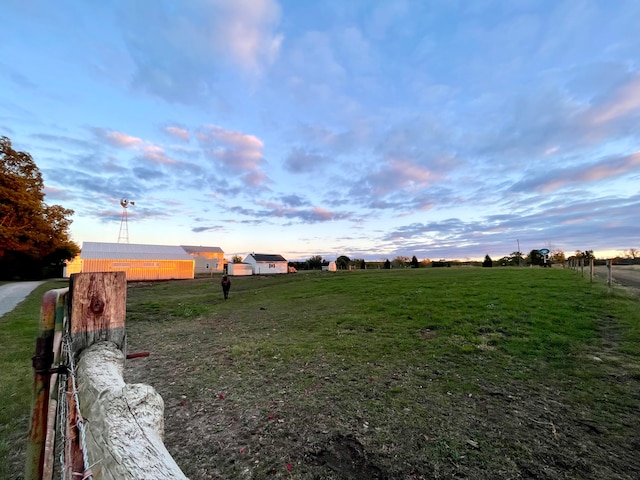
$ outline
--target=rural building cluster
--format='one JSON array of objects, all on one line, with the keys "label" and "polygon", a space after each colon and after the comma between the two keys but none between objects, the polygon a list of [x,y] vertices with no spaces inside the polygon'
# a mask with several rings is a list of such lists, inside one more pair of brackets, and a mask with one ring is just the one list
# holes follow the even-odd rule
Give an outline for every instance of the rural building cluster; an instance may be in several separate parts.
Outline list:
[{"label": "rural building cluster", "polygon": [[156,280],[191,279],[198,275],[211,275],[225,271],[230,275],[236,276],[247,275],[262,275],[288,273],[288,264],[285,258],[277,254],[260,254],[252,253],[246,256],[241,263],[227,263],[222,249],[218,247],[196,246],[183,245],[179,246],[98,242],[84,242],[80,254],[65,265],[64,276],[68,277],[74,273],[109,272],[124,271],[128,280]]}]

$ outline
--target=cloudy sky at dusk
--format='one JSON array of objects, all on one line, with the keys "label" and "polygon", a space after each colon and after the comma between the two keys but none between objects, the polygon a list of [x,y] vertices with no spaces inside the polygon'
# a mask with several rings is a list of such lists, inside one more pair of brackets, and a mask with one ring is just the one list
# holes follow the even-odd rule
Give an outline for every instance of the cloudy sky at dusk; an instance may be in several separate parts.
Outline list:
[{"label": "cloudy sky at dusk", "polygon": [[501,0],[321,0],[193,0],[175,1],[117,0],[85,1],[3,0],[0,36],[0,135],[8,136],[16,149],[30,152],[44,176],[47,203],[73,209],[72,240],[118,242],[123,197],[136,202],[128,210],[129,243],[220,246],[229,258],[251,252],[279,253],[291,260],[319,255],[332,260],[340,255],[373,260],[415,255],[420,259],[501,257],[519,249],[526,253],[535,248],[592,249],[599,258],[640,246],[640,3],[636,0]]}]

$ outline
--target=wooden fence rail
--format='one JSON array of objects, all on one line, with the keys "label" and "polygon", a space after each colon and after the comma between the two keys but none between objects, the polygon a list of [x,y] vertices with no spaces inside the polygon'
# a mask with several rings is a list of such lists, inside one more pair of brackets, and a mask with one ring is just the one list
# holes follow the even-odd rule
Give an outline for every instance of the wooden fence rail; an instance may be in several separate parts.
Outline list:
[{"label": "wooden fence rail", "polygon": [[[163,400],[152,387],[145,385],[126,385],[122,377],[126,355],[126,278],[124,272],[72,274],[68,288],[52,290],[44,295],[41,306],[39,331],[33,360],[34,376],[32,412],[28,441],[25,471],[25,480],[51,480],[55,469],[54,458],[60,458],[60,474],[63,479],[130,480],[154,480],[187,479],[163,445]],[[88,414],[91,421],[86,424],[84,419]]]}]

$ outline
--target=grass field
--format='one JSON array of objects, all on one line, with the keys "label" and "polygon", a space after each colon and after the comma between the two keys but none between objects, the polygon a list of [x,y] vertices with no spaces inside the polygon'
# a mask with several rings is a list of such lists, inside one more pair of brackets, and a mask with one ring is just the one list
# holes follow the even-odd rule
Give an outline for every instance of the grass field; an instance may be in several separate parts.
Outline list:
[{"label": "grass field", "polygon": [[[310,479],[430,479],[435,478],[640,479],[640,428],[640,309],[637,299],[617,289],[610,293],[602,283],[591,284],[573,271],[558,269],[445,268],[343,272],[309,272],[273,277],[236,277],[229,300],[224,302],[217,278],[129,285],[127,319],[129,352],[150,351],[150,357],[127,362],[126,381],[152,384],[165,399],[165,444],[190,479],[283,478]],[[19,478],[29,398],[20,382],[29,379],[32,347],[3,354],[3,367],[11,357],[10,372],[2,376],[2,397],[15,400],[9,411],[3,403],[0,463],[9,465],[5,478]],[[3,347],[14,350],[14,338],[29,337],[29,328],[7,330],[22,314],[14,312],[0,321]]]}]

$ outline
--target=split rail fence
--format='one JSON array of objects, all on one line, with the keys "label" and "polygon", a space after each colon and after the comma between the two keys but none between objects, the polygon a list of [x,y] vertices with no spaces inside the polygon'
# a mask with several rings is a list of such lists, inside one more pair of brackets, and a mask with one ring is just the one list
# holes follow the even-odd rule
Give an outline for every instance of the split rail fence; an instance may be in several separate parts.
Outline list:
[{"label": "split rail fence", "polygon": [[162,399],[152,387],[140,384],[130,385],[124,382],[123,375],[125,358],[136,357],[140,354],[126,355],[126,278],[124,272],[72,274],[68,288],[50,290],[44,295],[41,305],[39,332],[33,359],[34,377],[32,414],[28,440],[25,473],[25,480],[75,479],[116,480],[162,480],[186,478],[163,444],[164,406]]}]

